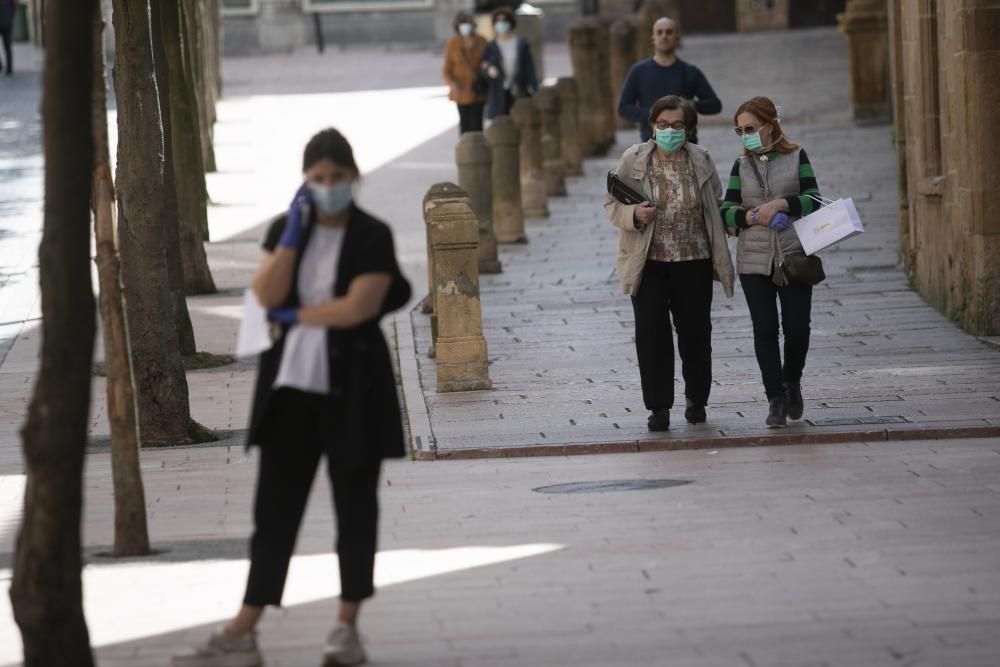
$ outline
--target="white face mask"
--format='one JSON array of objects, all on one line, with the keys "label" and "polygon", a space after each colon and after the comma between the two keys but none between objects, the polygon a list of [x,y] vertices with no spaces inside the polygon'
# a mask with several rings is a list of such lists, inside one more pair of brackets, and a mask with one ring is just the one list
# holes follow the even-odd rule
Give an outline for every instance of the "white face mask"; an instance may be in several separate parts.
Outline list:
[{"label": "white face mask", "polygon": [[352,183],[348,181],[332,186],[325,186],[310,183],[308,187],[314,203],[321,211],[328,215],[335,215],[342,212],[352,203],[353,197]]},{"label": "white face mask", "polygon": [[510,21],[497,21],[494,26],[495,30],[498,34],[504,34],[509,33],[512,27]]},{"label": "white face mask", "polygon": [[474,31],[474,25],[470,23],[461,23],[458,27],[459,33],[463,36],[470,36]]}]

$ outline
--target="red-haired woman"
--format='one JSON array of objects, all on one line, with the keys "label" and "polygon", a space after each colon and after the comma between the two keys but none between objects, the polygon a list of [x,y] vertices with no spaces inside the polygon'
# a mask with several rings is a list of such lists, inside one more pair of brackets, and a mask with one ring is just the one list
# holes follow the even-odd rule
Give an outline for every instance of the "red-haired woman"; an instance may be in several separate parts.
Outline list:
[{"label": "red-haired woman", "polygon": [[[739,236],[737,251],[737,270],[752,319],[755,351],[769,405],[769,413],[765,422],[768,427],[784,427],[789,419],[800,419],[804,409],[800,383],[809,345],[812,286],[775,280],[780,256],[805,255],[791,221],[810,213],[820,205],[812,198],[820,195],[813,170],[805,151],[785,137],[780,126],[777,107],[767,97],[754,97],[739,106],[734,116],[735,130],[742,141],[745,153],[734,163],[722,209],[726,226]],[[779,303],[781,315],[781,330],[784,336],[784,360],[779,343]]]}]

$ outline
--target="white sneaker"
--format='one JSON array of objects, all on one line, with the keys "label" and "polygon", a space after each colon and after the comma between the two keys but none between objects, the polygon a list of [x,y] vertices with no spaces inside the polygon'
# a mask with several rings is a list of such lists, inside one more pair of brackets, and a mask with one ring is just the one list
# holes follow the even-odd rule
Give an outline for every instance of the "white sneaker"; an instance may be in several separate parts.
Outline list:
[{"label": "white sneaker", "polygon": [[255,633],[250,633],[238,638],[231,638],[220,627],[217,631],[213,632],[206,642],[195,648],[193,652],[174,655],[172,659],[172,667],[261,667],[263,663],[263,658],[257,646]]},{"label": "white sneaker", "polygon": [[359,665],[365,662],[366,658],[357,629],[354,625],[340,622],[332,629],[327,638],[323,654],[323,667],[335,667]]}]

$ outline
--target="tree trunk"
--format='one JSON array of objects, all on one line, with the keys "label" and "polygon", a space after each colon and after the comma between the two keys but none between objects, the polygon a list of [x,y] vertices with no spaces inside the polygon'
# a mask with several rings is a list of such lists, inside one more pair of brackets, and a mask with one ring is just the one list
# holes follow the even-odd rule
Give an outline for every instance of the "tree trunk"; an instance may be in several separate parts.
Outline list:
[{"label": "tree trunk", "polygon": [[42,240],[39,249],[42,320],[41,364],[22,434],[27,478],[22,521],[17,540],[10,594],[14,615],[22,635],[25,667],[90,667],[94,662],[82,605],[81,539],[82,475],[86,447],[95,326],[95,307],[90,276],[90,178],[94,157],[90,124],[84,121],[91,113],[92,22],[96,0],[49,0],[45,19],[49,38],[44,67],[43,100],[45,208]]},{"label": "tree trunk", "polygon": [[137,408],[133,387],[133,373],[121,281],[121,266],[116,246],[115,231],[115,196],[110,164],[107,118],[105,63],[103,38],[105,25],[99,2],[94,19],[92,120],[95,154],[92,197],[99,289],[99,301],[105,357],[107,410],[111,431],[111,459],[115,504],[114,543],[113,552],[116,557],[147,555],[150,550],[143,485],[140,468]]},{"label": "tree trunk", "polygon": [[151,19],[152,50],[163,137],[163,178],[164,184],[162,217],[171,303],[180,349],[182,356],[192,356],[196,351],[193,329],[185,298],[184,275],[180,244],[178,200],[173,155],[173,133],[170,110],[171,89],[168,73],[168,66],[162,36],[161,20],[163,0],[149,0]]},{"label": "tree trunk", "polygon": [[207,15],[203,2],[198,0],[180,0],[182,15],[185,25],[186,34],[190,36],[189,45],[190,67],[194,77],[199,127],[203,160],[206,172],[213,172],[217,171],[212,135],[212,125],[214,121],[214,101],[206,94],[210,85],[207,81],[208,63],[206,48],[205,30],[212,28],[204,22]]},{"label": "tree trunk", "polygon": [[187,385],[173,313],[168,275],[165,232],[163,228],[165,197],[162,124],[154,68],[149,4],[130,0],[113,0],[116,59],[114,80],[118,106],[118,173],[119,246],[122,260],[122,277],[128,305],[127,316],[132,350],[140,428],[144,447],[190,443],[193,423],[190,417]]},{"label": "tree trunk", "polygon": [[173,173],[176,185],[180,252],[183,274],[184,292],[189,295],[214,293],[216,289],[209,267],[203,243],[203,229],[207,228],[207,193],[203,163],[195,116],[193,79],[185,66],[184,52],[186,41],[181,31],[180,13],[177,1],[163,2],[157,0],[160,10],[162,43],[169,80],[169,96],[164,95],[161,87],[161,99],[170,101],[164,105],[164,118],[169,114],[171,128]]}]

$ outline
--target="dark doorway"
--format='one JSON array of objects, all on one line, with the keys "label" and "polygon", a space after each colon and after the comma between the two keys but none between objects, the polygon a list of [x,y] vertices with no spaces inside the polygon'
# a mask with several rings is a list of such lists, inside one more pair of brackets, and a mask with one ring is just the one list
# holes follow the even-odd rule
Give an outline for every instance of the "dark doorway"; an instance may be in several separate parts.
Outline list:
[{"label": "dark doorway", "polygon": [[682,31],[686,33],[729,32],[736,31],[736,16],[735,9],[736,3],[732,0],[680,0],[680,19]]},{"label": "dark doorway", "polygon": [[790,3],[790,26],[794,28],[799,27],[827,26],[836,24],[836,14],[844,11],[846,4],[846,0],[814,0],[810,2],[802,2],[796,1]]}]

